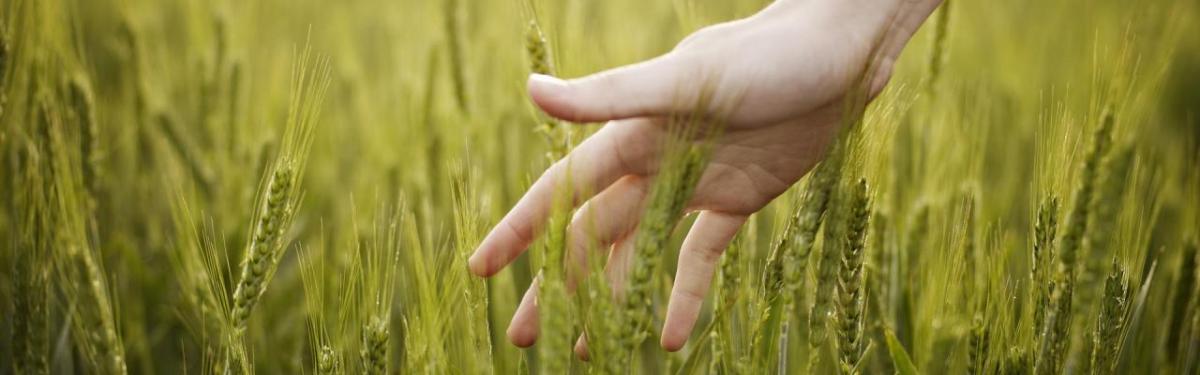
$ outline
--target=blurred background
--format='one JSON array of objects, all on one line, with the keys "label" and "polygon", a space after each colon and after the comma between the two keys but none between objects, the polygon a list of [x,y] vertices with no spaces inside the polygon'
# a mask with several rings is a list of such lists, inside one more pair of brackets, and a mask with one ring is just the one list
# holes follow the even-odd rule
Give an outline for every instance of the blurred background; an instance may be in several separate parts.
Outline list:
[{"label": "blurred background", "polygon": [[[254,370],[269,373],[314,372],[314,308],[306,306],[302,259],[326,265],[327,279],[315,289],[346,290],[336,276],[356,261],[356,251],[380,240],[379,228],[401,226],[401,250],[429,254],[420,262],[405,254],[391,286],[389,368],[398,373],[505,373],[537,368],[537,354],[508,344],[502,332],[535,270],[528,255],[487,283],[469,277],[458,262],[550,163],[536,112],[525,95],[527,26],[535,18],[545,34],[559,76],[575,77],[654,57],[703,26],[751,15],[768,1],[634,0],[491,1],[475,0],[256,0],[0,0],[4,47],[0,134],[0,266],[0,358],[25,358],[27,328],[43,326],[41,356],[52,373],[97,373],[70,317],[88,306],[68,284],[100,282],[111,305],[110,327],[122,346],[129,373],[205,372],[221,367],[221,344],[188,288],[205,287],[213,269],[180,265],[173,252],[213,252],[231,273],[215,283],[232,289],[257,216],[265,183],[284,144],[296,88],[293,75],[305,47],[329,62],[329,86],[312,127],[312,142],[291,227],[284,232],[278,270],[250,318],[244,342]],[[994,332],[1021,331],[995,339],[991,356],[1005,358],[1034,334],[1021,312],[979,313],[972,305],[1002,305],[1028,293],[1020,278],[1032,269],[1029,250],[1038,205],[1050,196],[1062,198],[1064,218],[1104,108],[1114,108],[1113,143],[1138,155],[1113,215],[1113,236],[1093,255],[1089,288],[1101,294],[1104,270],[1113,258],[1126,268],[1134,291],[1146,284],[1144,313],[1120,364],[1139,373],[1187,372],[1186,337],[1187,296],[1194,259],[1184,249],[1200,227],[1200,1],[1028,0],[997,2],[952,0],[943,35],[935,35],[934,16],[911,41],[886,92],[869,107],[864,125],[866,162],[854,172],[870,180],[874,206],[891,227],[868,250],[867,273],[881,272],[888,251],[908,251],[919,265],[900,289],[924,290],[904,322],[882,317],[878,323],[893,326],[923,372],[952,373],[968,368],[965,346],[977,316],[989,316]],[[789,193],[755,217],[746,233],[749,275],[754,276],[795,200]],[[637,366],[649,373],[679,369],[697,348],[668,355],[650,341]],[[77,280],[55,263],[68,242],[89,249],[96,263]],[[57,159],[79,172],[79,200],[67,200],[61,172],[37,172]],[[894,369],[880,336],[873,336],[866,373]],[[954,264],[964,240],[983,251],[969,259],[991,271],[970,275]],[[56,155],[48,127],[55,117],[79,149]],[[343,341],[347,364],[359,360],[357,329],[331,329]],[[356,328],[358,308],[328,302],[331,320]],[[1080,321],[1073,332],[1077,358],[1086,358],[1092,325]],[[783,353],[804,359],[810,349],[796,339]],[[78,220],[75,242],[62,237],[67,216]],[[30,310],[45,318],[41,326],[22,319]],[[0,373],[23,372],[21,367],[0,361]],[[474,282],[486,295],[459,295]],[[913,231],[927,231],[927,241],[915,245]],[[674,272],[674,252],[662,269]],[[881,285],[878,294],[899,293]]]}]

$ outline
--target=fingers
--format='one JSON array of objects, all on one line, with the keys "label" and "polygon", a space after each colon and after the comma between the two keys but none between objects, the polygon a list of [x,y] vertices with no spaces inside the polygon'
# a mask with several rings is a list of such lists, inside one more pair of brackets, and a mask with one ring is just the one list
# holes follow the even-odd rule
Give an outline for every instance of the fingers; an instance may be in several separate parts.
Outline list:
[{"label": "fingers", "polygon": [[576,202],[587,198],[588,194],[603,190],[623,175],[644,173],[657,153],[660,130],[656,130],[653,120],[635,119],[609,124],[574,149],[568,157],[555,163],[532,185],[527,193],[484,239],[469,261],[469,268],[475,274],[487,277],[496,273],[523,252],[533,240],[540,229],[546,222],[556,198],[556,191],[560,186],[572,190],[572,209]]},{"label": "fingers", "polygon": [[697,218],[685,240],[680,251],[676,276],[669,303],[660,343],[668,351],[680,350],[688,339],[695,324],[706,294],[710,287],[714,269],[724,251],[746,219],[744,215],[732,215],[709,211],[704,211]]},{"label": "fingers", "polygon": [[581,334],[577,339],[573,349],[575,353],[578,358],[584,361],[589,361],[590,359],[588,352],[586,338],[586,334]]},{"label": "fingers", "polygon": [[536,303],[536,297],[540,282],[540,277],[536,277],[526,291],[516,311],[515,311],[506,333],[512,343],[517,346],[523,348],[531,346],[535,343],[538,333],[539,328],[538,319],[538,313]]},{"label": "fingers", "polygon": [[627,277],[632,264],[635,240],[633,235],[634,231],[632,231],[614,244],[604,271],[609,282],[611,292],[615,301],[619,301],[623,299]]},{"label": "fingers", "polygon": [[647,192],[647,182],[643,176],[627,175],[586,203],[576,214],[569,227],[569,236],[570,242],[567,262],[575,267],[569,267],[567,277],[568,289],[573,291],[576,284],[588,269],[589,249],[606,249],[624,235],[632,231],[639,220]]},{"label": "fingers", "polygon": [[687,79],[694,67],[678,54],[668,54],[647,61],[614,69],[577,79],[565,80],[543,75],[531,75],[528,81],[528,90],[531,97],[538,106],[549,115],[572,122],[596,122],[636,117],[659,116],[674,112],[676,103],[686,103],[675,94],[695,91],[682,85],[692,83]]}]

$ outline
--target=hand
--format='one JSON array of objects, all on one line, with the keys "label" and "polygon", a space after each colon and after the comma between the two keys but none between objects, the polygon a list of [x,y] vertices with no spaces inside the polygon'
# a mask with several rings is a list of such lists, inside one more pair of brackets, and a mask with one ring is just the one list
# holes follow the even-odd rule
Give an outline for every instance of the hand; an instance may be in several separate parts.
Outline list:
[{"label": "hand", "polygon": [[[715,142],[714,152],[687,209],[699,213],[680,250],[676,276],[661,337],[661,346],[672,351],[680,349],[691,334],[718,259],[745,220],[795,184],[820,159],[834,137],[842,114],[842,102],[854,80],[875,56],[871,96],[879,92],[890,77],[892,63],[905,43],[941,0],[789,0],[777,2],[748,18],[705,28],[687,37],[673,51],[651,60],[568,81],[541,75],[531,75],[527,87],[534,102],[549,115],[571,122],[609,122],[545,172],[480,245],[468,263],[472,272],[485,277],[497,273],[528,247],[547,220],[557,188],[569,173],[576,203],[587,201],[570,222],[568,261],[583,263],[589,243],[611,248],[605,273],[619,297],[632,251],[632,240],[660,155],[666,116],[688,111],[705,85],[712,85],[713,103],[738,103],[727,115],[727,129]],[[508,329],[509,339],[518,346],[531,346],[537,337],[536,286],[530,286]],[[575,349],[582,357],[586,350],[582,339]],[[569,274],[570,285],[582,275]]]}]

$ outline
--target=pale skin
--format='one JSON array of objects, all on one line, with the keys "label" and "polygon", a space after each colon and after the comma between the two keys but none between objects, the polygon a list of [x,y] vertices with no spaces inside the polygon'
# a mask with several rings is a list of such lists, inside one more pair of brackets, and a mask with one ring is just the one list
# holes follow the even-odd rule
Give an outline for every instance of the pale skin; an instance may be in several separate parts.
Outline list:
[{"label": "pale skin", "polygon": [[[686,210],[698,214],[682,245],[660,342],[667,351],[680,350],[692,332],[721,254],[750,215],[757,212],[793,185],[819,161],[834,137],[841,120],[844,99],[852,91],[854,79],[871,66],[869,88],[871,98],[885,86],[897,55],[942,0],[779,0],[751,17],[704,28],[685,38],[674,50],[650,60],[575,79],[568,80],[533,74],[528,81],[529,96],[546,114],[572,122],[605,122],[602,128],[549,168],[481,243],[468,262],[471,272],[486,277],[496,274],[527,249],[548,219],[557,188],[571,188],[580,207],[569,226],[568,278],[571,286],[581,277],[579,265],[589,258],[587,249],[608,249],[605,274],[619,299],[632,253],[632,239],[657,166],[665,134],[664,117],[691,111],[699,92],[710,88],[713,103],[736,103],[719,114],[727,120],[726,129],[716,141],[712,157]],[[533,345],[538,335],[536,285],[529,287],[506,332],[515,346]],[[586,358],[586,341],[581,337],[574,350]]]}]

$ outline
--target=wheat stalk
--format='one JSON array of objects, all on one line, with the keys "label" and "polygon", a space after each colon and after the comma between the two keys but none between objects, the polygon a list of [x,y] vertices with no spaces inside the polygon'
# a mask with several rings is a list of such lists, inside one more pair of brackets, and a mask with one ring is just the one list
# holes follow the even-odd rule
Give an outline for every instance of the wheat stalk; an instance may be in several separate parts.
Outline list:
[{"label": "wheat stalk", "polygon": [[[571,185],[569,174],[554,194],[552,210],[544,229],[545,236],[537,246],[540,257],[540,266],[536,278],[537,291],[536,302],[538,307],[539,341],[538,350],[540,371],[547,373],[564,373],[568,371],[571,363],[573,340],[576,333],[575,321],[571,318],[577,314],[567,287],[567,241],[568,227],[571,217],[571,208],[572,190],[566,187]],[[466,193],[462,189],[464,198]]]},{"label": "wheat stalk", "polygon": [[952,0],[944,0],[941,6],[935,21],[935,26],[933,36],[932,47],[928,56],[928,89],[932,97],[936,98],[936,86],[942,73],[943,67],[945,63],[948,47],[948,31],[951,18]]},{"label": "wheat stalk", "polygon": [[1053,268],[1056,264],[1057,255],[1054,250],[1054,241],[1058,227],[1058,220],[1059,202],[1056,196],[1043,199],[1037,210],[1032,250],[1031,271],[1031,285],[1036,291],[1035,296],[1036,300],[1034,316],[1034,332],[1041,332],[1045,319],[1046,312],[1049,308],[1052,283]]},{"label": "wheat stalk", "polygon": [[87,129],[79,129],[76,133],[65,127],[64,120],[53,108],[60,104],[48,96],[42,96],[39,116],[45,137],[49,179],[46,187],[50,192],[47,208],[54,229],[44,235],[54,248],[60,249],[54,266],[59,268],[59,277],[67,281],[62,284],[64,293],[75,307],[71,309],[73,333],[76,337],[93,372],[108,374],[124,374],[126,370],[124,348],[117,329],[115,313],[103,264],[99,261],[89,233],[91,216],[91,199],[83,181],[83,156],[77,142],[88,137],[81,134],[76,140],[71,134],[87,133]]},{"label": "wheat stalk", "polygon": [[1071,309],[1078,267],[1077,259],[1081,243],[1084,238],[1092,212],[1092,201],[1099,173],[1101,161],[1106,155],[1111,141],[1111,136],[1114,120],[1112,109],[1108,107],[1102,116],[1100,127],[1095,131],[1092,144],[1084,160],[1067,223],[1054,250],[1059,255],[1051,282],[1051,294],[1044,320],[1038,333],[1039,346],[1034,371],[1037,375],[1056,373],[1061,371],[1070,339]]},{"label": "wheat stalk", "polygon": [[1185,254],[1192,254],[1192,269],[1183,269],[1182,272],[1188,273],[1193,280],[1191,290],[1182,292],[1190,294],[1191,303],[1185,308],[1186,314],[1181,314],[1181,319],[1186,319],[1188,324],[1184,326],[1184,331],[1180,336],[1179,355],[1182,371],[1195,371],[1198,362],[1197,355],[1200,351],[1200,282],[1195,281],[1200,275],[1200,253],[1200,245],[1194,237],[1185,246]]},{"label": "wheat stalk", "polygon": [[282,234],[289,224],[293,213],[292,203],[295,199],[292,195],[295,174],[291,165],[280,165],[275,168],[269,180],[250,243],[247,247],[247,254],[242,266],[238,283],[234,290],[231,316],[234,329],[239,332],[244,331],[250,313],[262,294],[282,255]]},{"label": "wheat stalk", "polygon": [[[841,243],[843,234],[841,230],[833,229],[845,225],[839,221],[845,217],[838,214],[830,225],[826,225],[825,236],[826,240],[821,249],[815,282],[817,287],[809,318],[809,357],[808,368],[810,373],[815,371],[820,360],[821,347],[827,342],[829,320],[833,314],[833,301],[836,291],[839,265],[841,258],[840,249],[845,245]],[[832,206],[837,207],[845,205],[844,201],[840,203],[836,198]]]},{"label": "wheat stalk", "polygon": [[[624,323],[618,336],[623,342],[622,350],[630,356],[648,336],[653,311],[652,284],[671,233],[692,194],[711,153],[711,141],[694,142],[692,138],[703,124],[702,114],[698,112],[684,116],[676,116],[672,118],[662,166],[650,190],[647,206],[634,237],[635,247],[623,308]],[[710,125],[712,129],[719,129],[718,125]],[[711,137],[716,131],[707,133]]]},{"label": "wheat stalk", "polygon": [[1065,267],[1069,277],[1074,278],[1078,265],[1076,259],[1087,228],[1092,206],[1092,202],[1102,161],[1106,156],[1110,147],[1114,118],[1113,110],[1109,107],[1103,114],[1100,126],[1093,135],[1093,141],[1085,157],[1083,167],[1080,174],[1069,216],[1058,243],[1056,250],[1059,254],[1061,265]]},{"label": "wheat stalk", "polygon": [[1107,159],[1104,164],[1103,175],[1091,202],[1090,212],[1094,219],[1088,221],[1087,235],[1085,239],[1089,251],[1105,250],[1108,246],[1112,231],[1116,224],[1124,191],[1128,189],[1127,176],[1132,169],[1135,159],[1135,154],[1133,149],[1129,147],[1122,147],[1114,151]]},{"label": "wheat stalk", "polygon": [[977,314],[974,319],[968,343],[967,373],[972,375],[986,373],[990,342],[991,342],[991,334],[983,317],[981,314]]},{"label": "wheat stalk", "polygon": [[863,264],[866,234],[871,213],[866,180],[861,178],[851,189],[851,195],[847,203],[847,211],[844,238],[838,240],[843,241],[841,257],[837,283],[838,299],[836,312],[840,368],[843,374],[858,374],[857,366],[862,358],[864,322],[863,317],[865,301]]},{"label": "wheat stalk", "polygon": [[618,306],[614,303],[612,292],[599,261],[588,261],[590,271],[584,285],[583,297],[586,301],[583,310],[586,315],[584,329],[588,347],[588,357],[592,364],[590,371],[600,374],[613,375],[622,373],[622,364],[619,360],[622,356],[618,334],[621,330]]},{"label": "wheat stalk", "polygon": [[818,165],[814,170],[801,197],[797,210],[790,218],[768,257],[762,283],[762,293],[766,299],[764,311],[755,325],[754,344],[754,355],[755,363],[767,363],[785,332],[790,330],[791,321],[786,316],[792,309],[797,294],[801,290],[805,268],[828,204],[830,192],[835,182],[839,167],[837,158],[830,158]]},{"label": "wheat stalk", "polygon": [[529,62],[529,69],[531,73],[545,75],[554,75],[556,74],[548,42],[536,18],[530,20],[525,32],[525,44],[526,56]]},{"label": "wheat stalk", "polygon": [[[527,26],[525,36],[525,47],[526,55],[529,65],[529,71],[534,74],[549,75],[557,75],[549,44],[535,16]],[[539,123],[537,130],[544,137],[550,149],[546,157],[552,162],[563,158],[569,150],[574,134],[571,126],[548,116],[539,111],[534,115]]]},{"label": "wheat stalk", "polygon": [[387,321],[380,317],[372,317],[368,323],[363,327],[362,338],[362,346],[360,352],[360,358],[363,364],[363,370],[364,374],[379,375],[386,374],[388,370],[388,344],[390,335]]},{"label": "wheat stalk", "polygon": [[342,373],[341,362],[339,355],[330,345],[322,345],[319,349],[316,366],[316,373],[320,375],[332,375]]},{"label": "wheat stalk", "polygon": [[[40,245],[34,245],[45,241],[33,238],[35,235],[22,235],[23,244],[27,250],[16,257],[15,287],[24,292],[17,294],[13,302],[14,330],[12,334],[12,368],[16,373],[33,374],[48,374],[50,369],[49,364],[49,308],[47,302],[50,297],[48,267],[48,262],[45,255],[49,250]],[[28,220],[22,225],[37,227],[37,219]]]},{"label": "wheat stalk", "polygon": [[[464,286],[468,324],[466,328],[469,333],[468,343],[474,352],[473,363],[469,367],[478,367],[480,371],[493,365],[491,359],[494,354],[489,317],[490,307],[492,303],[489,299],[489,286],[484,280],[471,276],[466,271],[470,251],[482,236],[485,227],[481,219],[475,216],[463,215],[454,219],[458,251],[455,260],[455,276],[462,279]],[[483,212],[486,208],[468,188],[479,183],[477,176],[469,171],[465,164],[455,163],[451,170],[454,179],[450,186],[453,196],[453,206],[456,212]],[[569,352],[569,345],[564,347],[565,351]]]},{"label": "wheat stalk", "polygon": [[1033,373],[1038,375],[1061,374],[1066,348],[1069,343],[1072,297],[1074,290],[1074,281],[1068,274],[1065,267],[1060,266],[1053,279],[1052,288],[1044,324],[1042,324],[1042,331],[1038,333],[1038,352],[1034,364]]},{"label": "wheat stalk", "polygon": [[1114,262],[1105,283],[1103,302],[1093,335],[1093,349],[1091,355],[1090,366],[1093,374],[1115,374],[1117,361],[1119,357],[1129,305],[1129,287],[1125,277],[1125,272],[1122,266]]},{"label": "wheat stalk", "polygon": [[450,62],[452,85],[455,102],[462,113],[470,114],[470,109],[466,85],[466,68],[463,53],[464,48],[462,44],[465,37],[462,31],[459,0],[449,0],[444,3],[443,20],[447,41],[448,51]]},{"label": "wheat stalk", "polygon": [[320,104],[324,98],[330,82],[328,59],[312,56],[311,48],[307,47],[297,57],[297,64],[292,73],[292,86],[287,123],[280,155],[270,167],[266,182],[259,194],[255,216],[232,300],[230,323],[235,337],[242,336],[251,313],[274,274],[285,250],[283,238],[285,232],[290,226],[301,198],[299,185],[311,144],[313,124],[320,116]]},{"label": "wheat stalk", "polygon": [[[80,130],[81,137],[80,142],[80,154],[82,162],[82,177],[86,192],[91,196],[96,195],[96,181],[98,177],[99,163],[99,146],[100,142],[98,126],[95,111],[95,104],[91,88],[85,76],[77,75],[70,80],[68,91],[68,95],[74,117]],[[89,212],[94,210],[95,203],[88,201]]]},{"label": "wheat stalk", "polygon": [[740,287],[742,278],[740,264],[745,256],[746,232],[739,232],[721,258],[718,270],[716,296],[714,300],[713,315],[722,317],[710,334],[710,340],[712,344],[712,359],[709,363],[709,373],[728,373],[738,365],[732,336],[733,332],[733,317],[729,316],[740,293]]}]

